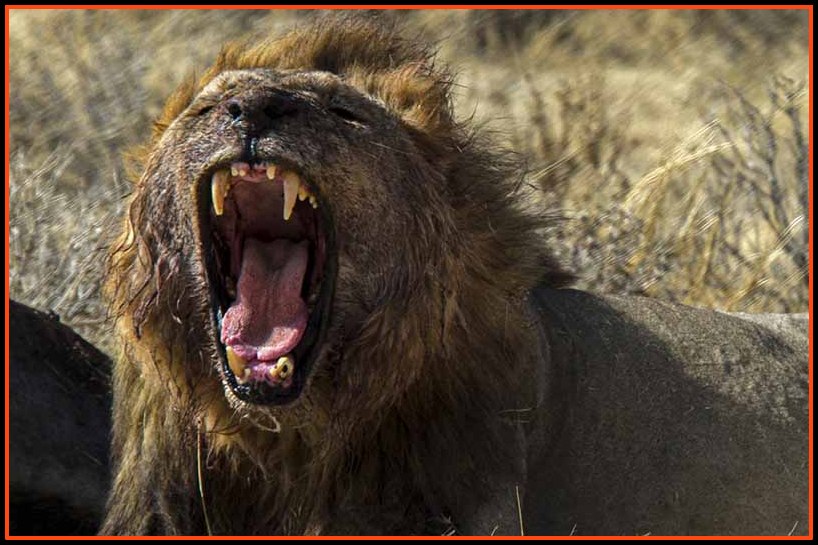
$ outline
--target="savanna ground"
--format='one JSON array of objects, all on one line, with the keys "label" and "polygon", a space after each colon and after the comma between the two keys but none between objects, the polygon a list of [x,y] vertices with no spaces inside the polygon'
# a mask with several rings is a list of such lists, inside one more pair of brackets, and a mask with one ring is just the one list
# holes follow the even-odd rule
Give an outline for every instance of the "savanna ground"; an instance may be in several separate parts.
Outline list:
[{"label": "savanna ground", "polygon": [[[579,275],[577,287],[598,292],[639,294],[724,310],[760,312],[806,312],[808,305],[808,11],[804,10],[571,10],[513,11],[427,10],[382,12],[405,23],[411,34],[440,44],[439,59],[455,67],[458,78],[456,106],[461,118],[471,117],[527,160],[530,184],[542,188],[541,206],[560,210],[563,219],[548,236],[562,260]],[[43,310],[51,310],[102,349],[111,349],[99,288],[106,244],[119,225],[128,188],[122,151],[145,139],[165,97],[192,70],[206,68],[224,41],[279,31],[317,12],[308,11],[138,10],[11,10],[9,26],[10,130],[10,297]]]}]

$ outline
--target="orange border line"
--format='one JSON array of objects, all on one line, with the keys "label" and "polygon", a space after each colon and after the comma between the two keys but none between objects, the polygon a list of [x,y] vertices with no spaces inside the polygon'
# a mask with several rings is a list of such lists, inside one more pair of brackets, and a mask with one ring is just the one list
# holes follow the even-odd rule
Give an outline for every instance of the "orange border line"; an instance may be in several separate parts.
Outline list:
[{"label": "orange border line", "polygon": [[10,107],[9,66],[9,8],[6,6],[5,15],[5,147],[5,279],[5,411],[5,533],[7,540],[10,524],[9,506],[10,497],[9,477],[10,473],[9,458],[9,428],[10,424],[9,409],[10,392],[9,388],[10,376],[10,355],[9,348],[10,328],[9,324],[10,290],[10,206],[9,201],[10,191],[9,176],[10,168],[10,123],[9,119]]},{"label": "orange border line", "polygon": [[[809,461],[808,535],[804,536],[514,536],[501,538],[519,540],[549,540],[556,539],[585,540],[596,539],[619,540],[680,540],[697,539],[736,540],[811,540],[813,536],[813,357],[813,260],[813,149],[812,145],[813,123],[813,5],[601,5],[553,5],[547,6],[525,5],[303,5],[298,4],[273,6],[257,5],[225,5],[203,6],[179,5],[66,5],[52,4],[31,6],[21,5],[6,5],[5,10],[5,160],[5,212],[6,216],[5,265],[5,455],[5,538],[13,540],[42,540],[44,536],[10,536],[9,457],[9,337],[10,263],[9,258],[10,234],[9,175],[10,149],[9,136],[10,132],[9,51],[9,12],[13,9],[43,10],[48,9],[74,10],[85,9],[145,9],[156,10],[179,9],[277,9],[498,9],[507,10],[604,9],[713,10],[720,9],[743,10],[807,10],[809,23],[808,57],[809,61],[809,162],[808,213],[809,267],[808,271],[809,301]],[[500,538],[488,536],[417,536],[390,536],[385,538],[369,536],[288,536],[284,539],[305,540],[338,539],[343,540],[372,540],[376,539],[403,540],[416,539],[491,540]],[[77,540],[124,539],[157,540],[201,540],[224,539],[219,537],[208,536],[47,536],[46,539]],[[230,536],[235,540],[270,540],[268,536]]]},{"label": "orange border line", "polygon": [[508,540],[536,541],[545,540],[575,540],[582,541],[603,539],[608,540],[691,540],[748,540],[752,541],[763,540],[809,540],[810,536],[662,536],[658,535],[636,536],[10,536],[6,535],[6,539],[19,540],[38,540],[49,539],[72,540],[199,540],[210,541],[214,540],[221,541],[227,538],[231,540],[311,540],[394,540],[398,541],[413,540]]},{"label": "orange border line", "polygon": [[813,306],[813,284],[814,278],[813,247],[813,234],[814,230],[813,213],[813,198],[814,194],[813,185],[814,174],[813,151],[813,62],[813,6],[809,6],[808,11],[809,43],[808,51],[809,59],[809,101],[808,112],[809,134],[809,166],[808,170],[809,174],[808,194],[809,208],[808,218],[809,264],[808,280],[809,292],[809,326],[808,330],[809,340],[809,453],[808,467],[809,481],[809,502],[808,513],[809,535],[811,539],[814,532],[814,497],[814,483],[813,479],[814,471],[813,409],[814,349],[814,337],[812,327],[814,323]]},{"label": "orange border line", "polygon": [[175,9],[208,10],[226,9],[235,10],[263,9],[274,10],[305,9],[361,10],[366,9],[401,10],[434,9],[448,10],[459,9],[526,10],[556,10],[561,9],[584,10],[600,10],[604,9],[621,10],[646,9],[659,10],[717,10],[721,9],[740,10],[786,10],[807,9],[811,10],[812,6],[805,4],[779,5],[760,5],[740,6],[727,4],[717,5],[695,5],[677,4],[655,5],[630,5],[626,4],[614,5],[597,4],[577,5],[502,5],[424,4],[407,4],[403,5],[381,4],[363,5],[355,4],[346,5],[340,4],[317,4],[311,5],[293,4],[275,5],[253,4],[227,5],[207,5],[173,4],[157,5],[143,4],[121,5],[113,4],[69,5],[53,4],[27,5],[12,5],[6,5],[7,12],[10,9],[52,9],[69,10],[92,9],[135,9],[168,10]]}]

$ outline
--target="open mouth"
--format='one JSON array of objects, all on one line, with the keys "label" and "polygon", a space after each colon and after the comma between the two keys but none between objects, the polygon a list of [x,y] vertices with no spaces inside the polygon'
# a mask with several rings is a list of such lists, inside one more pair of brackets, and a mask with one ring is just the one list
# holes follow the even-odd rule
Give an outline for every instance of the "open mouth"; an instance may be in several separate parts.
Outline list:
[{"label": "open mouth", "polygon": [[297,398],[305,384],[325,332],[334,283],[333,232],[328,211],[316,188],[302,178],[294,168],[269,161],[252,164],[237,162],[213,170],[200,187],[200,202],[210,203],[201,223],[214,316],[221,355],[222,371],[227,383],[239,399],[258,404],[284,404]]}]

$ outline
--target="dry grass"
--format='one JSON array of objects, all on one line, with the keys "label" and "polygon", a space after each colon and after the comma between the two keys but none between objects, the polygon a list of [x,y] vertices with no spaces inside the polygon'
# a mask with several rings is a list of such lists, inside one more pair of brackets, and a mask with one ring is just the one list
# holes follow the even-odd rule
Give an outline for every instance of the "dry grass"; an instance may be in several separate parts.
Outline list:
[{"label": "dry grass", "polygon": [[[440,57],[459,69],[458,111],[498,131],[504,142],[526,156],[547,205],[561,208],[568,219],[552,231],[553,243],[566,262],[580,274],[580,287],[596,291],[645,294],[715,308],[750,311],[804,311],[807,307],[807,114],[807,11],[500,11],[432,10],[380,14],[401,19],[420,36],[440,42]],[[10,228],[11,296],[39,308],[54,311],[96,344],[110,348],[98,294],[101,254],[127,191],[120,151],[144,139],[165,95],[191,70],[204,68],[224,41],[280,29],[314,13],[287,11],[172,10],[168,11],[13,11],[10,17]]]},{"label": "dry grass", "polygon": [[628,173],[627,158],[637,147],[628,148],[626,123],[612,119],[597,91],[599,82],[564,90],[558,97],[563,117],[570,121],[571,130],[557,135],[548,133],[533,139],[546,166],[537,172],[537,180],[546,190],[551,204],[572,211],[553,236],[564,259],[583,274],[580,286],[597,291],[638,294],[726,310],[793,312],[806,310],[808,302],[808,145],[801,108],[805,87],[785,78],[770,79],[767,98],[754,105],[741,92],[722,84],[707,102],[708,110],[700,116],[699,128],[663,154],[656,166],[637,178]]}]

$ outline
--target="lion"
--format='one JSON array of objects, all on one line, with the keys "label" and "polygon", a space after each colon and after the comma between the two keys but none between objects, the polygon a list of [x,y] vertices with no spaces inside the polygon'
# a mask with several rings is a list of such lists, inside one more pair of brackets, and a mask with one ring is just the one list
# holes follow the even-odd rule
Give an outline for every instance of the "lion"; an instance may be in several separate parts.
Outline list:
[{"label": "lion", "polygon": [[8,505],[7,533],[13,535],[51,535],[92,534],[98,531],[110,483],[108,466],[111,394],[109,373],[110,359],[60,321],[58,316],[41,312],[13,300],[9,300],[8,389],[7,499]]},{"label": "lion", "polygon": [[519,161],[452,113],[452,75],[425,43],[403,37],[399,28],[365,18],[329,17],[294,29],[281,37],[224,48],[211,68],[181,85],[169,99],[145,147],[122,231],[110,254],[106,290],[121,349],[113,369],[113,481],[101,534],[341,535],[460,534],[785,534],[807,532],[807,318],[738,316],[635,297],[604,297],[567,289],[572,278],[549,252],[542,233],[553,218],[531,206]]}]

